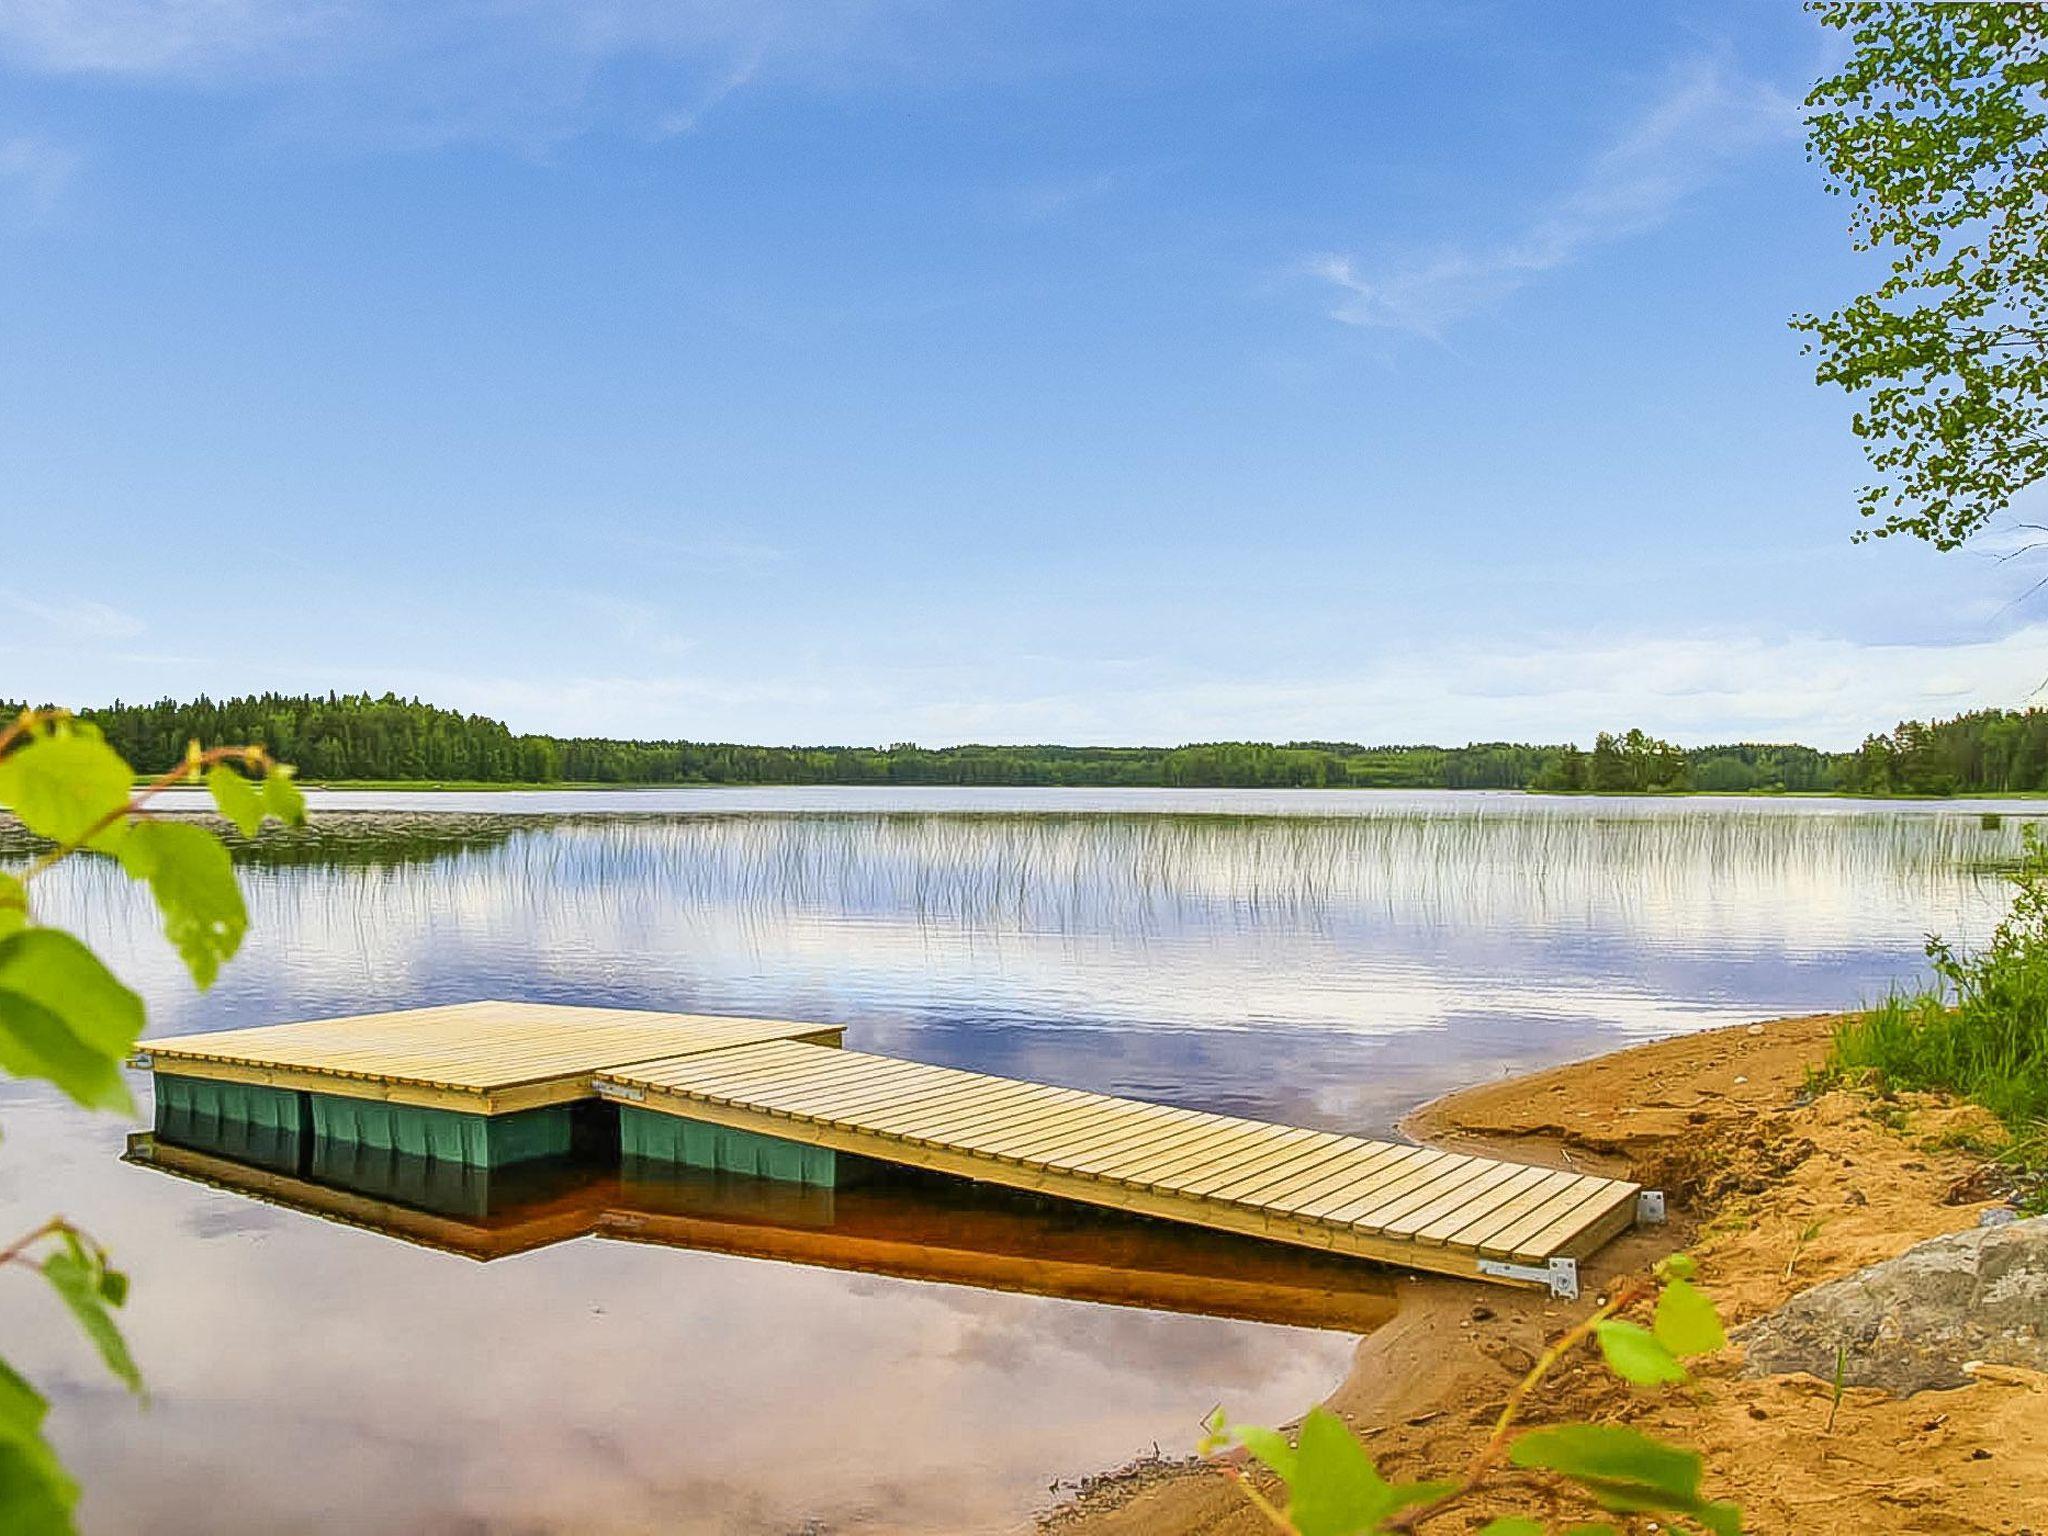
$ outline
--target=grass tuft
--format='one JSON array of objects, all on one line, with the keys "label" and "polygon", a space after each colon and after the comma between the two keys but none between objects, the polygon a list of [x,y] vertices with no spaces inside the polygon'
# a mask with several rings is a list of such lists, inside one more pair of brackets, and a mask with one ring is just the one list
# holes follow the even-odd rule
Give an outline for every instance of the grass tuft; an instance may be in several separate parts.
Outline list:
[{"label": "grass tuft", "polygon": [[1894,994],[1866,1013],[1844,1021],[1833,1040],[1830,1068],[1836,1077],[1865,1076],[1883,1093],[1905,1089],[1947,1092],[1979,1103],[2002,1121],[2013,1138],[2000,1155],[2022,1172],[2033,1186],[2028,1208],[2048,1209],[2048,849],[2031,826],[2024,829],[2025,857],[2009,876],[2016,890],[2012,909],[1982,951],[1961,952],[1939,939],[1930,939],[1927,952],[1935,974],[1935,984],[1916,992]]}]

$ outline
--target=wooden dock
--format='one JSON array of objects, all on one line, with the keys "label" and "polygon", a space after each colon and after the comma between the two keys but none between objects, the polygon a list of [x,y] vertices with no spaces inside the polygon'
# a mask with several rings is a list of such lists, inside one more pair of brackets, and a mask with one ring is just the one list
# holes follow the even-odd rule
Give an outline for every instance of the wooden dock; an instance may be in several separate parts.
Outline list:
[{"label": "wooden dock", "polygon": [[[1662,1203],[1632,1182],[1105,1095],[838,1049],[838,1028],[773,1020],[503,1003],[477,1003],[146,1041],[135,1063],[171,1077],[210,1078],[309,1097],[312,1106],[368,1098],[497,1128],[594,1097],[632,1108],[638,1130],[664,1115],[705,1128],[679,1140],[733,1134],[755,1146],[823,1149],[1147,1216],[1396,1265],[1577,1295],[1579,1261]],[[315,1139],[356,1122],[330,1111],[307,1118]],[[408,1149],[378,1125],[378,1149]],[[500,1153],[457,1153],[495,1166]],[[225,1098],[213,1112],[241,1113]]]},{"label": "wooden dock", "polygon": [[609,1066],[771,1040],[837,1045],[844,1032],[840,1027],[751,1018],[529,1003],[485,1001],[163,1038],[142,1042],[133,1064],[166,1073],[468,1113],[495,1115],[591,1098],[591,1075]]}]

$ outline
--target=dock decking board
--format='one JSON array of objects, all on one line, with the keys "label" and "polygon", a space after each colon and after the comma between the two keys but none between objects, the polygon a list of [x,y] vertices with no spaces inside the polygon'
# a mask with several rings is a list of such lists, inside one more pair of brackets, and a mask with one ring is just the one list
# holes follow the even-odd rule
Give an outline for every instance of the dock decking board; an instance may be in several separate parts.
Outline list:
[{"label": "dock decking board", "polygon": [[510,1002],[472,1003],[144,1040],[138,1057],[165,1074],[261,1084],[344,1097],[379,1099],[416,1106],[495,1114],[591,1097],[590,1076],[603,1067],[772,1040],[835,1045],[843,1032],[836,1027],[760,1019]]},{"label": "dock decking board", "polygon": [[1481,1275],[1481,1261],[1505,1261],[1523,1267],[1582,1257],[1633,1222],[1639,1186],[1631,1182],[1297,1128],[850,1052],[837,1053],[827,1073],[806,1046],[785,1040],[733,1046],[709,1055],[647,1060],[597,1073],[598,1090],[646,1109],[1137,1213],[1465,1276]]}]

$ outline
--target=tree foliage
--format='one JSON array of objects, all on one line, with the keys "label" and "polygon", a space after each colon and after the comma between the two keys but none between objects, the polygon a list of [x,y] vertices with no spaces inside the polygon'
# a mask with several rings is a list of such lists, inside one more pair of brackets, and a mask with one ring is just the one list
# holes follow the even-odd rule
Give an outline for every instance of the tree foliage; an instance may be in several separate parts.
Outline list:
[{"label": "tree foliage", "polygon": [[[1832,757],[1797,744],[1736,744],[1680,749],[1634,730],[1610,736],[1596,774],[1587,753],[1566,745],[1487,742],[1458,747],[1415,745],[1370,746],[1336,741],[1194,743],[1171,747],[1016,745],[763,746],[708,742],[520,735],[499,721],[393,696],[329,694],[321,697],[272,695],[115,705],[80,711],[116,753],[149,772],[178,763],[189,741],[226,738],[257,743],[313,780],[432,783],[1066,786],[1217,788],[1541,789],[1652,792],[1689,788],[1811,791],[1832,787]],[[247,793],[219,803],[230,819],[245,821],[260,803]],[[1703,783],[1694,778],[1702,763],[1726,759]]]},{"label": "tree foliage", "polygon": [[[150,889],[170,940],[198,985],[207,987],[240,946],[248,921],[227,851],[206,827],[154,815],[149,801],[175,783],[207,782],[218,809],[250,834],[268,817],[302,822],[303,800],[288,770],[257,746],[203,751],[190,741],[173,764],[138,792],[132,768],[93,725],[56,711],[25,711],[0,731],[0,809],[9,810],[40,843],[24,865],[0,872],[0,1073],[46,1080],[87,1108],[126,1112],[134,1107],[119,1070],[145,1027],[144,1005],[77,935],[39,922],[34,896],[43,875],[69,857],[105,857]],[[61,1217],[54,1217],[0,1249],[0,1264],[38,1271],[115,1377],[139,1396],[143,1379],[113,1316],[127,1298],[128,1281],[105,1247]],[[0,1530],[68,1534],[78,1493],[43,1435],[47,1402],[26,1380],[0,1360]]]},{"label": "tree foliage", "polygon": [[1825,168],[1829,190],[1851,199],[1850,232],[1856,247],[1888,256],[1891,270],[1876,286],[1826,316],[1802,315],[1793,324],[1810,336],[1819,382],[1839,385],[1859,400],[1852,426],[1879,477],[1858,499],[1877,536],[1907,533],[1947,550],[1958,546],[2048,472],[2048,7],[2030,4],[1963,5],[1862,3],[1817,5],[1823,24],[1848,33],[1852,52],[1839,70],[1815,85],[1807,100],[1810,152]]},{"label": "tree foliage", "polygon": [[1903,721],[1890,732],[1871,735],[1858,750],[1842,759],[1837,773],[1843,790],[1874,795],[1945,795],[1957,793],[2035,793],[2048,791],[2048,710],[2031,709],[2023,711],[1983,710],[1933,722]]}]

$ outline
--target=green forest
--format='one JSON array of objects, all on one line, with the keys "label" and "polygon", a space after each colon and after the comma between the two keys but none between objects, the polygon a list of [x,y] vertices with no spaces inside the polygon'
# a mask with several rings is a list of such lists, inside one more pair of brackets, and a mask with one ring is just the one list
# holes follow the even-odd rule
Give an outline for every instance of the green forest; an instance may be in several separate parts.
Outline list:
[{"label": "green forest", "polygon": [[1604,793],[1837,792],[1880,795],[2048,792],[2048,710],[1984,711],[1930,723],[1908,721],[1844,754],[1793,744],[1733,744],[1682,748],[1635,730],[1598,736],[1591,747],[1490,742],[1461,746],[1222,742],[1159,747],[993,746],[779,746],[519,734],[500,721],[386,694],[263,695],[81,709],[127,759],[152,774],[178,762],[189,741],[260,743],[311,782],[358,781],[511,784],[779,784],[1520,789]]}]

